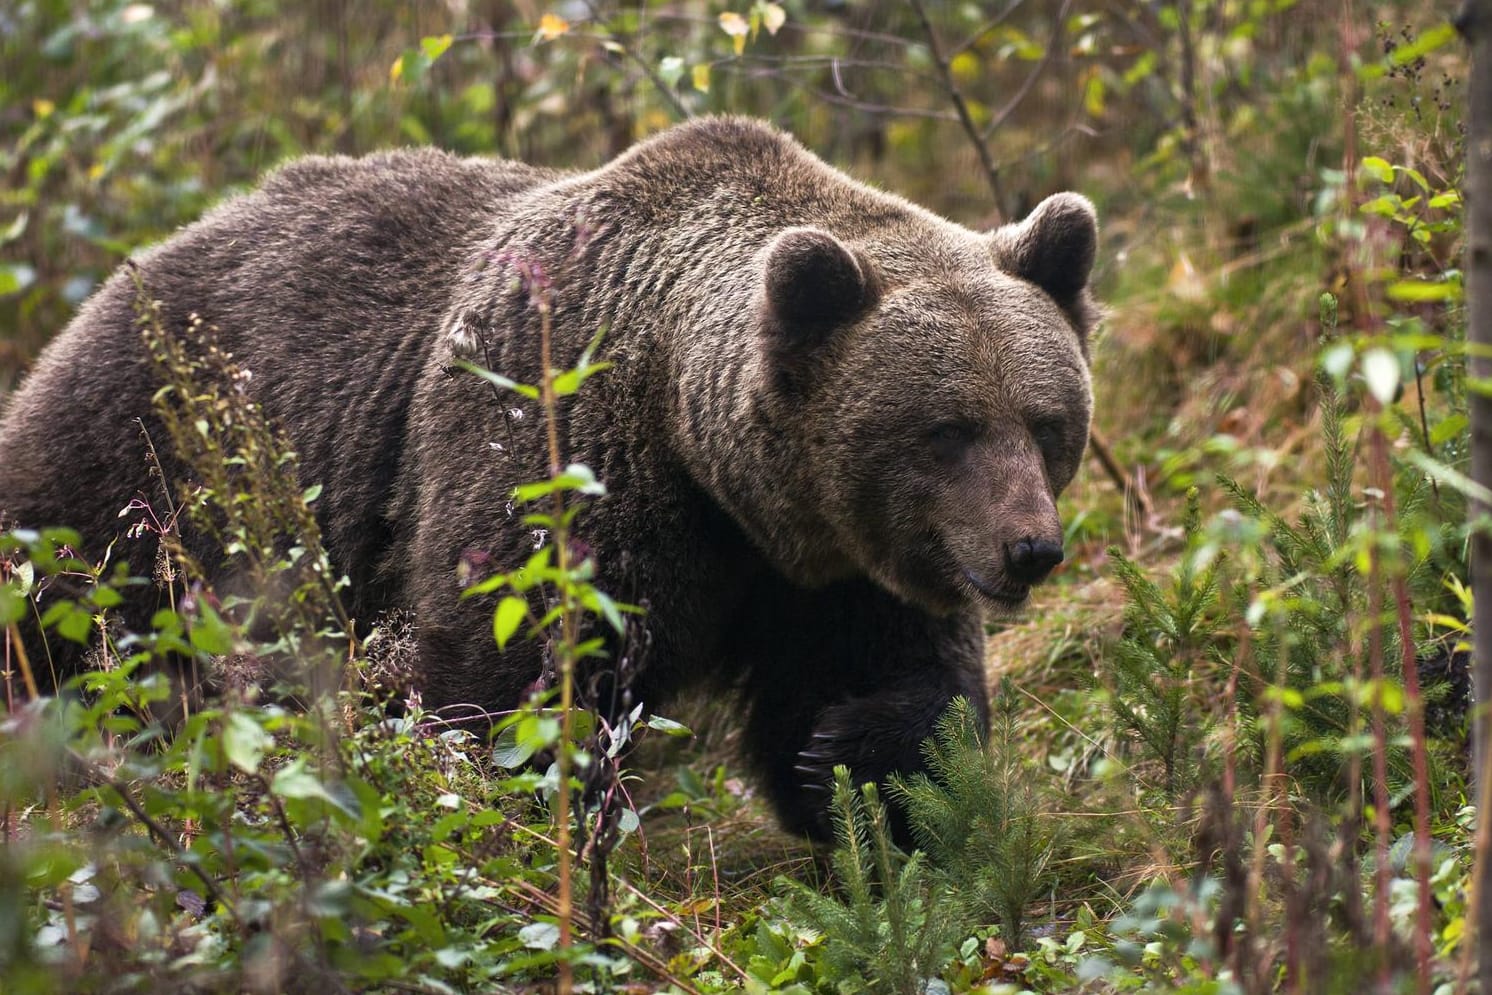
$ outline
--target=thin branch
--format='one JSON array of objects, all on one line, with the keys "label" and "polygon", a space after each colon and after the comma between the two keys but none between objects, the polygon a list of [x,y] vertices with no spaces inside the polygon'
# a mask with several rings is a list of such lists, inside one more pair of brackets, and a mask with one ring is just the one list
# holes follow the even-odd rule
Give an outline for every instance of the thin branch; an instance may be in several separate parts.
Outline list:
[{"label": "thin branch", "polygon": [[1008,20],[1010,16],[1024,4],[1025,0],[1013,0],[1007,7],[984,24],[961,43],[953,48],[949,53],[950,57],[954,57],[973,48],[982,42],[989,34]]},{"label": "thin branch", "polygon": [[944,52],[922,0],[910,0],[910,4],[917,16],[927,40],[930,53],[942,79],[945,90],[956,111],[959,122],[972,143],[979,158],[999,212],[1002,218],[1006,217],[1007,205],[998,167],[993,160],[988,144],[981,135],[972,118],[967,101],[963,95],[952,72],[950,59]]},{"label": "thin branch", "polygon": [[633,62],[643,73],[668,105],[679,118],[687,120],[693,116],[689,109],[650,63],[638,53],[631,43],[631,39],[614,31],[606,26],[605,20],[592,0],[586,0],[586,7],[599,29],[604,32],[603,40],[608,41],[618,49],[625,58]]},{"label": "thin branch", "polygon": [[981,136],[981,141],[987,141],[1025,99],[1036,81],[1050,64],[1060,46],[1062,27],[1072,0],[1065,0],[1055,17],[1052,36],[1045,47],[1042,57],[1025,79],[1012,97],[992,118],[985,128]]}]

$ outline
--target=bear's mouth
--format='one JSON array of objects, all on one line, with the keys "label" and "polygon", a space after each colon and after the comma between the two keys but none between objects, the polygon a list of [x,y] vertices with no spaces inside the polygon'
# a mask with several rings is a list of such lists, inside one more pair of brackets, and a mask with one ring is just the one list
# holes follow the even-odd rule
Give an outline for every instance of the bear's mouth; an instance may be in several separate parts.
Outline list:
[{"label": "bear's mouth", "polygon": [[1014,609],[1021,607],[1026,601],[1030,592],[1029,585],[1007,583],[997,584],[991,582],[978,573],[966,567],[962,571],[964,577],[978,593],[1001,608]]}]

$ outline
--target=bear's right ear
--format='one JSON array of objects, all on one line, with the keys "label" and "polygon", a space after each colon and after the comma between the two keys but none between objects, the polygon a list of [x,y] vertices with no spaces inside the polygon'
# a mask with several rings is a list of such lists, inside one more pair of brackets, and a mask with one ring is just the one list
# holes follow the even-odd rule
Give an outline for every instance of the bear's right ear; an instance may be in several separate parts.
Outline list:
[{"label": "bear's right ear", "polygon": [[818,228],[800,227],[785,230],[774,240],[767,252],[764,277],[765,298],[772,333],[785,341],[779,344],[801,345],[815,342],[834,327],[859,317],[874,303],[877,294],[874,276],[849,248],[831,234]]}]

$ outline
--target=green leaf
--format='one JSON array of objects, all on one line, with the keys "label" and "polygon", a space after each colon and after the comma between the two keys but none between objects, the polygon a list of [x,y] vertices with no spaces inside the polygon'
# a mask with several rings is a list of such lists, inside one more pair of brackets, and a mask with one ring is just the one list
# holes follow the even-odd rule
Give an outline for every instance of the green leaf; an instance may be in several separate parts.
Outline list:
[{"label": "green leaf", "polygon": [[1359,208],[1359,212],[1390,218],[1396,217],[1402,206],[1402,199],[1396,194],[1389,193],[1381,195],[1363,203]]},{"label": "green leaf", "polygon": [[1395,66],[1404,66],[1416,61],[1421,57],[1454,41],[1457,36],[1456,28],[1446,21],[1421,33],[1410,43],[1395,47],[1388,57],[1388,62]]},{"label": "green leaf", "polygon": [[609,368],[612,364],[607,361],[579,367],[561,373],[552,380],[552,387],[557,397],[569,396],[575,394],[586,380],[595,374]]},{"label": "green leaf", "polygon": [[222,736],[224,755],[232,765],[249,774],[256,772],[264,756],[273,745],[273,737],[249,715],[239,711],[228,714]]},{"label": "green leaf", "polygon": [[36,273],[32,267],[24,264],[12,263],[0,264],[0,297],[11,295],[23,291],[35,281]]},{"label": "green leaf", "polygon": [[581,601],[582,605],[594,614],[600,614],[617,633],[623,633],[625,626],[619,607],[614,600],[602,592],[594,588],[590,588],[582,594]]},{"label": "green leaf", "polygon": [[1432,446],[1442,445],[1457,436],[1465,430],[1468,424],[1468,419],[1465,414],[1457,413],[1448,416],[1437,424],[1431,431],[1429,441]]},{"label": "green leaf", "polygon": [[1385,184],[1392,183],[1394,178],[1394,167],[1384,159],[1377,156],[1365,156],[1360,163],[1361,171]]},{"label": "green leaf", "polygon": [[42,622],[44,627],[52,628],[62,636],[70,641],[82,644],[87,643],[92,630],[92,615],[85,609],[73,602],[64,600],[56,603],[43,615]]},{"label": "green leaf", "polygon": [[11,224],[0,231],[0,245],[4,245],[19,238],[26,230],[29,220],[29,212],[21,211]]},{"label": "green leaf", "polygon": [[435,61],[449,49],[453,42],[453,36],[449,34],[437,36],[428,36],[421,39],[420,46],[421,51],[431,63]]},{"label": "green leaf", "polygon": [[1415,303],[1457,301],[1461,299],[1463,293],[1461,284],[1457,281],[1430,282],[1415,280],[1401,280],[1391,284],[1386,288],[1385,293],[1390,300]]},{"label": "green leaf", "polygon": [[500,651],[505,650],[507,643],[516,632],[528,613],[528,605],[525,599],[513,596],[506,596],[499,604],[493,615],[493,635]]},{"label": "green leaf", "polygon": [[604,485],[596,479],[589,467],[581,464],[571,464],[563,472],[549,480],[539,481],[520,485],[514,488],[513,495],[515,500],[522,503],[530,502],[549,495],[557,491],[574,491],[587,495],[602,495],[606,493]]},{"label": "green leaf", "polygon": [[234,645],[233,635],[231,629],[218,614],[209,607],[204,604],[201,615],[193,624],[189,633],[189,640],[194,649],[209,656],[225,656],[232,652]]},{"label": "green leaf", "polygon": [[452,365],[459,369],[476,375],[490,383],[502,389],[510,390],[526,398],[537,400],[541,395],[540,389],[535,386],[521,383],[493,372],[464,359],[457,359]]},{"label": "green leaf", "polygon": [[524,927],[518,931],[518,938],[525,946],[531,949],[548,950],[553,948],[558,942],[561,932],[556,924],[545,922],[535,922]]},{"label": "green leaf", "polygon": [[1492,505],[1492,490],[1462,473],[1415,449],[1411,449],[1404,454],[1405,459],[1423,471],[1431,478],[1459,492],[1470,499],[1488,505]]},{"label": "green leaf", "polygon": [[1410,178],[1411,181],[1423,191],[1429,192],[1429,184],[1423,174],[1411,167],[1403,166],[1395,166],[1394,171]]},{"label": "green leaf", "polygon": [[674,88],[682,77],[685,67],[684,61],[676,56],[666,56],[659,61],[658,72],[659,77],[670,89]]},{"label": "green leaf", "polygon": [[1459,193],[1455,191],[1447,191],[1431,197],[1427,205],[1432,208],[1444,208],[1459,204],[1461,203],[1461,197]]},{"label": "green leaf", "polygon": [[92,603],[96,608],[105,609],[119,606],[123,601],[123,596],[113,588],[100,586],[95,588],[89,596]]},{"label": "green leaf", "polygon": [[647,721],[647,727],[669,736],[684,737],[693,736],[692,731],[686,726],[673,720],[657,715],[651,715]]},{"label": "green leaf", "polygon": [[537,745],[519,741],[516,726],[508,726],[500,731],[493,746],[491,755],[493,763],[504,769],[512,770],[522,767],[537,751]]},{"label": "green leaf", "polygon": [[288,800],[304,800],[324,802],[344,815],[360,818],[359,814],[348,807],[344,800],[332,793],[320,777],[308,769],[306,757],[300,757],[275,773],[270,786],[273,794]]}]

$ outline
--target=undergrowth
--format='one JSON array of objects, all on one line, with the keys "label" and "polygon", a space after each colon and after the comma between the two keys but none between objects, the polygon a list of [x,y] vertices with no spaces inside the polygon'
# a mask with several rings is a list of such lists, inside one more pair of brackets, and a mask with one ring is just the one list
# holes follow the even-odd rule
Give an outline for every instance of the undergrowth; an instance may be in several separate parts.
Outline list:
[{"label": "undergrowth", "polygon": [[[65,530],[0,534],[0,609],[7,696],[0,738],[0,983],[5,991],[524,990],[564,979],[580,991],[1239,992],[1472,991],[1467,900],[1474,857],[1467,752],[1466,392],[1458,144],[1445,31],[1379,25],[1382,59],[1297,39],[1288,4],[1153,4],[1126,20],[1074,15],[1068,27],[1086,115],[1110,123],[1121,96],[1142,108],[1145,133],[1106,200],[1111,334],[1094,345],[1101,414],[1134,478],[1132,494],[1080,481],[1064,577],[1113,583],[1124,611],[1113,632],[1079,612],[1003,681],[986,737],[956,708],[925,747],[931,773],[878,792],[838,777],[833,801],[840,844],[828,855],[771,833],[749,785],[716,754],[634,778],[624,767],[644,732],[689,733],[665,717],[589,713],[565,697],[566,681],[601,649],[588,634],[626,622],[564,536],[605,483],[551,455],[548,475],[524,490],[531,524],[552,536],[533,561],[474,590],[496,596],[494,640],[545,639],[557,664],[552,687],[484,740],[421,711],[411,669],[413,620],[393,616],[353,632],[291,452],[251,401],[209,328],[164,329],[145,299],[141,324],[162,381],[153,446],[188,468],[189,490],[167,485],[128,508],[133,538],[159,548],[150,578],[77,557],[81,538]],[[188,115],[189,93],[112,61],[98,89],[74,66],[70,102],[34,101],[7,161],[25,181],[0,244],[83,255],[75,266],[0,265],[5,307],[53,328],[118,243],[93,216],[122,194],[144,124]],[[110,3],[96,19],[148,62],[210,50],[212,17],[175,33],[144,5]],[[399,59],[410,92],[374,104],[438,105],[440,72],[484,65],[486,41],[436,36]],[[37,618],[53,640],[90,644],[92,668],[55,695],[16,637]],[[696,62],[687,99],[700,103],[729,76],[712,13],[661,39]],[[203,192],[156,156],[137,234],[199,209]],[[979,65],[1040,47],[1028,36],[997,31],[950,59],[948,81]],[[488,122],[492,93],[474,84],[456,100],[486,132],[455,144],[516,143],[514,122]],[[587,355],[579,369],[520,385],[485,370],[494,386],[548,401],[603,369]],[[922,124],[899,121],[870,135],[921,161],[933,146]],[[60,51],[89,18],[50,2],[22,12],[36,23],[66,22],[46,45]],[[154,586],[168,608],[132,632],[121,622],[126,594]],[[630,14],[597,23],[596,43],[636,60]],[[889,839],[885,801],[902,806],[921,850],[905,855]],[[350,103],[300,123],[356,138]],[[561,64],[583,65],[582,32],[552,21],[544,44],[575,42]],[[517,60],[503,66],[505,93],[548,85]],[[414,112],[362,132],[421,134]],[[220,590],[205,582],[223,549],[236,565]],[[1338,129],[1344,106],[1354,118],[1365,156]],[[33,327],[4,372],[40,345]],[[312,141],[285,132],[271,143],[289,152]],[[662,48],[659,73],[689,68]],[[198,133],[234,130],[191,114]],[[896,57],[916,64],[924,49],[900,44]]]}]

